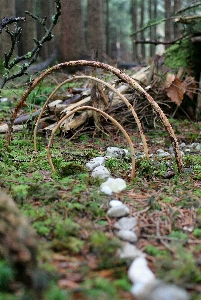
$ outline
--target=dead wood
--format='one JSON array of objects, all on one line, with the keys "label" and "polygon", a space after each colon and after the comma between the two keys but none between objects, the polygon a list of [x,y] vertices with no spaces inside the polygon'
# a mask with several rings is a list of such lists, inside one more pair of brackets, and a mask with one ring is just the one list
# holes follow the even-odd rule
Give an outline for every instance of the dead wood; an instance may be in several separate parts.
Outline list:
[{"label": "dead wood", "polygon": [[131,154],[132,163],[131,178],[131,182],[135,177],[135,153],[132,141],[127,133],[124,129],[116,120],[106,113],[96,108],[89,106],[82,106],[84,107],[79,107],[75,109],[70,112],[59,121],[57,125],[54,129],[51,135],[48,145],[47,150],[48,160],[52,169],[53,173],[55,170],[54,165],[53,165],[50,152],[50,147],[51,149],[53,139],[56,132],[67,118],[68,118],[76,112],[80,110],[91,110],[95,111],[111,121],[114,125],[118,127],[125,137],[129,145]]},{"label": "dead wood", "polygon": [[[90,76],[74,76],[71,80],[81,79],[89,79],[105,86],[117,94],[119,98],[115,101],[113,100],[111,104],[111,106],[116,105],[116,103],[118,103],[122,100],[126,105],[128,108],[132,113],[138,127],[144,147],[144,152],[146,157],[149,158],[148,152],[148,148],[146,140],[141,123],[133,107],[125,97],[116,89],[109,84],[97,78]],[[40,114],[37,121],[34,132],[34,147],[35,151],[37,151],[36,142],[36,138],[37,128],[40,121],[40,118],[47,105],[49,106],[51,105],[47,103],[51,100],[51,95],[54,96],[54,95],[58,89],[59,88],[65,84],[70,81],[70,79],[67,79],[58,86],[51,94],[48,98],[44,105]],[[64,127],[65,131],[75,129],[86,121],[87,115],[85,111],[82,116],[77,118],[77,119],[72,121],[72,117],[70,121],[66,121]],[[72,106],[72,105],[67,107],[66,109],[61,112],[61,116],[65,112],[67,111],[67,113],[75,107],[82,105],[83,101],[79,101],[79,102]],[[125,86],[122,87],[124,88],[119,90],[125,90]],[[55,101],[53,101],[54,105]],[[120,97],[121,100],[119,100]],[[105,101],[104,104],[106,103]]]},{"label": "dead wood", "polygon": [[148,101],[159,117],[163,125],[167,131],[169,135],[175,154],[175,156],[179,172],[181,172],[183,168],[182,158],[177,139],[173,130],[167,118],[160,107],[148,93],[133,79],[131,77],[120,70],[114,67],[97,61],[92,61],[80,60],[78,61],[71,61],[58,64],[45,71],[41,74],[33,81],[31,85],[21,98],[16,107],[12,115],[10,120],[9,129],[7,135],[7,144],[9,145],[11,140],[11,136],[12,128],[13,124],[19,110],[23,104],[27,97],[36,86],[47,76],[54,72],[68,67],[87,66],[104,69],[114,74],[119,78],[130,85],[134,90],[136,90]]}]

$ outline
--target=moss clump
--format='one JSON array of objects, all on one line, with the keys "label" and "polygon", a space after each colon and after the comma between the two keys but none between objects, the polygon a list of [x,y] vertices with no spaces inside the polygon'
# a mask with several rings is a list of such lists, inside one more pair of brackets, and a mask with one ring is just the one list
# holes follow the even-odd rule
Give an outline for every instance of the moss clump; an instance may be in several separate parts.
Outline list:
[{"label": "moss clump", "polygon": [[194,48],[192,42],[188,39],[187,38],[176,43],[167,49],[165,53],[165,65],[171,68],[176,70],[180,68],[181,67],[185,67],[185,68],[189,67],[190,62],[192,58],[194,55]]}]

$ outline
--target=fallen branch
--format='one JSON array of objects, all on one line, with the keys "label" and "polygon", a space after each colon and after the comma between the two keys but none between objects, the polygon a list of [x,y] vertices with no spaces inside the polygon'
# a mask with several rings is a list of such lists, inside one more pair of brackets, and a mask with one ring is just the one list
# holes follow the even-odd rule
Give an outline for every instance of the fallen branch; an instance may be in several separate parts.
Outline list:
[{"label": "fallen branch", "polygon": [[135,175],[135,153],[134,149],[133,144],[129,136],[122,126],[113,118],[111,116],[104,112],[99,109],[89,106],[82,106],[84,107],[79,107],[75,109],[70,112],[59,121],[57,125],[54,129],[51,135],[47,148],[47,154],[49,163],[53,172],[55,171],[55,169],[53,165],[50,152],[50,147],[51,149],[53,139],[55,134],[64,121],[72,115],[78,111],[83,110],[91,110],[95,111],[111,121],[111,122],[119,128],[125,137],[130,147],[132,163],[131,180],[131,181],[134,179]]},{"label": "fallen branch", "polygon": [[[131,111],[136,122],[140,133],[144,148],[144,152],[146,157],[149,158],[148,152],[148,148],[146,140],[141,123],[133,107],[125,97],[116,89],[109,84],[97,78],[90,76],[73,76],[73,77],[64,81],[56,87],[56,88],[51,94],[48,98],[43,106],[39,116],[35,125],[34,132],[34,150],[37,151],[36,142],[36,138],[37,130],[40,120],[45,109],[47,105],[51,99],[58,90],[61,87],[65,84],[73,80],[80,79],[89,79],[97,82],[103,85],[104,85],[117,94],[126,105],[130,111]],[[68,106],[67,111],[69,111],[70,110]]]}]

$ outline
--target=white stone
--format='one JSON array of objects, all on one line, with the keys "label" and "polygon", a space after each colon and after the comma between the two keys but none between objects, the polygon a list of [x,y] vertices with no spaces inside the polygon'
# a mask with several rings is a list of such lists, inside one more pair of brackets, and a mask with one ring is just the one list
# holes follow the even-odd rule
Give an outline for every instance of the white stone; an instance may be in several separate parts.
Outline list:
[{"label": "white stone", "polygon": [[137,241],[137,236],[133,231],[127,230],[121,229],[123,230],[116,230],[115,232],[116,236],[125,241],[131,242],[132,243]]},{"label": "white stone", "polygon": [[125,242],[122,248],[117,251],[119,252],[117,252],[120,258],[128,258],[132,259],[142,256],[142,257],[146,255],[134,245],[128,242]]},{"label": "white stone", "polygon": [[183,141],[180,145],[180,148],[182,148],[186,147],[186,145]]},{"label": "white stone", "polygon": [[174,152],[173,147],[171,145],[169,148],[169,151],[172,155]]},{"label": "white stone", "polygon": [[93,170],[92,175],[92,177],[102,179],[107,179],[110,175],[110,173],[108,169],[103,166],[98,166]]},{"label": "white stone", "polygon": [[115,206],[110,208],[107,212],[107,215],[110,217],[122,217],[127,215],[128,213],[129,215],[129,209],[126,205],[122,204],[122,205]]},{"label": "white stone", "polygon": [[119,200],[111,200],[109,203],[110,207],[113,207],[124,204]]},{"label": "white stone", "polygon": [[197,150],[201,150],[201,144],[199,144],[194,148]]},{"label": "white stone", "polygon": [[8,98],[2,98],[1,97],[0,102],[4,103],[2,102],[7,102],[8,100]]},{"label": "white stone", "polygon": [[114,224],[114,228],[117,229],[122,230],[120,229],[128,230],[132,230],[136,227],[137,223],[137,221],[135,217],[123,217]]},{"label": "white stone", "polygon": [[156,152],[158,154],[164,153],[164,150],[162,149],[157,149]]},{"label": "white stone", "polygon": [[170,155],[170,153],[168,152],[162,151],[164,152],[159,152],[156,154],[160,157],[169,157]]},{"label": "white stone", "polygon": [[136,284],[138,283],[143,284],[147,284],[155,280],[155,277],[153,273],[149,268],[147,264],[147,261],[145,257],[139,257],[135,259],[130,266],[128,272],[128,276],[131,281],[132,282]]},{"label": "white stone", "polygon": [[113,192],[110,187],[106,186],[104,186],[100,188],[101,192],[102,192],[108,195],[112,195]]},{"label": "white stone", "polygon": [[101,166],[104,166],[105,158],[103,157],[96,157],[90,160],[90,161],[86,163],[86,167],[90,170],[93,170],[95,167],[103,165]]},{"label": "white stone", "polygon": [[183,289],[173,284],[167,284],[164,282],[159,280],[155,280],[148,284],[142,285],[144,284],[136,284],[132,287],[131,292],[135,297],[136,300],[157,300],[155,299],[162,300],[189,300],[190,298],[189,294]]},{"label": "white stone", "polygon": [[118,193],[125,189],[126,189],[126,183],[123,179],[119,178],[111,178],[111,177],[107,179],[107,181],[101,184],[101,188],[105,186],[108,186],[113,192]]},{"label": "white stone", "polygon": [[116,158],[120,158],[126,156],[128,154],[128,150],[126,149],[121,149],[117,147],[108,147],[107,150],[106,156],[108,156]]}]

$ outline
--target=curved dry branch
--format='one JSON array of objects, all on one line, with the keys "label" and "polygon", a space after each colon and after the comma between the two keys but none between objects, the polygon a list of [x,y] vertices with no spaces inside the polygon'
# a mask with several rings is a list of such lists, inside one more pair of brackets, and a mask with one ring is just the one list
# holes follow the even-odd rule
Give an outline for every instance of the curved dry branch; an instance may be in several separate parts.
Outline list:
[{"label": "curved dry branch", "polygon": [[175,156],[179,172],[181,172],[183,167],[182,158],[177,139],[170,123],[160,107],[148,93],[133,79],[131,77],[120,70],[112,66],[96,61],[77,60],[79,61],[71,61],[58,64],[50,68],[42,73],[33,81],[31,86],[28,89],[23,95],[17,105],[11,117],[7,137],[7,143],[10,144],[12,128],[15,119],[19,110],[23,104],[27,97],[36,86],[47,76],[54,72],[68,67],[85,66],[89,66],[97,68],[101,68],[113,73],[119,78],[124,81],[128,83],[131,87],[135,89],[143,95],[147,100],[158,115],[161,121],[165,128],[168,132],[175,154]]},{"label": "curved dry branch", "polygon": [[52,170],[54,173],[55,169],[54,166],[52,162],[50,151],[50,149],[52,145],[52,141],[56,132],[59,128],[62,123],[70,116],[78,111],[83,110],[91,110],[95,111],[99,113],[116,125],[121,131],[125,137],[130,147],[132,163],[131,178],[131,180],[133,180],[135,176],[135,153],[133,145],[131,140],[129,136],[122,126],[113,118],[109,115],[101,110],[90,106],[82,106],[84,107],[80,107],[76,108],[66,115],[59,121],[57,125],[54,129],[52,133],[48,144],[47,151],[48,160]]},{"label": "curved dry branch", "polygon": [[36,122],[34,130],[34,150],[37,151],[36,142],[36,138],[37,130],[40,120],[45,109],[47,105],[51,99],[53,97],[60,87],[61,87],[65,84],[73,80],[80,79],[89,79],[97,82],[103,85],[104,85],[117,94],[124,102],[130,111],[131,111],[136,122],[140,133],[144,148],[144,152],[146,157],[149,158],[147,141],[146,140],[141,123],[133,107],[126,98],[126,97],[121,94],[118,90],[109,84],[100,79],[90,76],[86,76],[82,75],[84,76],[74,76],[64,81],[56,87],[56,88],[50,95],[44,104]]}]

